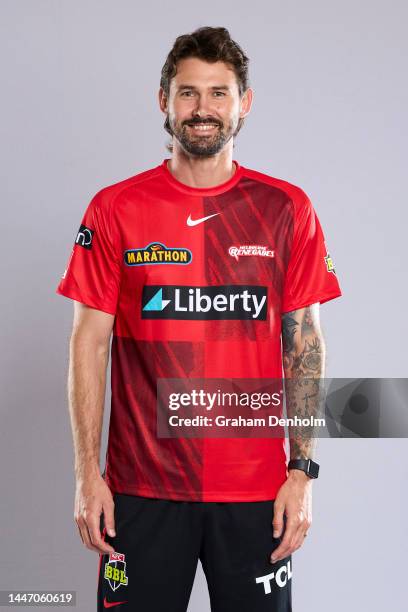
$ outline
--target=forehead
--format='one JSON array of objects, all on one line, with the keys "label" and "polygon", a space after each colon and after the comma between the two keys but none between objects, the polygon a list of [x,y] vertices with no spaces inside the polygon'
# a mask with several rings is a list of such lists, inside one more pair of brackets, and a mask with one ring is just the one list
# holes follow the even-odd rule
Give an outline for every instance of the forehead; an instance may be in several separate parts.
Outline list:
[{"label": "forehead", "polygon": [[183,84],[195,87],[208,87],[226,85],[232,88],[238,88],[236,77],[232,67],[224,62],[218,61],[211,63],[201,59],[192,57],[183,59],[177,62],[177,70],[176,74],[171,81],[171,87],[178,87]]}]

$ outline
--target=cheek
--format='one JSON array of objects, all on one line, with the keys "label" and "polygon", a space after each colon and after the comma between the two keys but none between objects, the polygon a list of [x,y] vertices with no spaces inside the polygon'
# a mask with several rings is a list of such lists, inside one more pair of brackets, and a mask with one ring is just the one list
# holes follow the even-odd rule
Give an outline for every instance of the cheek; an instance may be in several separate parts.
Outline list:
[{"label": "cheek", "polygon": [[194,107],[193,101],[189,100],[182,100],[175,103],[171,106],[171,110],[170,115],[171,113],[172,118],[176,119],[179,124],[188,119],[191,118],[191,114]]},{"label": "cheek", "polygon": [[226,102],[222,105],[220,105],[220,113],[229,118],[235,119],[239,117],[239,113],[240,109],[239,107],[239,103],[238,103],[234,101],[230,101]]}]

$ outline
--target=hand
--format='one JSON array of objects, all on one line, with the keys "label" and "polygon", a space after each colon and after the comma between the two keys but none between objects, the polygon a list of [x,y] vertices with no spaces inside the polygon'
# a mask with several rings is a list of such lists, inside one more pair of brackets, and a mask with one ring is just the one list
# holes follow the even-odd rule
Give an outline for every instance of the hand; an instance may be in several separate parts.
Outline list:
[{"label": "hand", "polygon": [[76,488],[74,516],[83,542],[87,548],[96,552],[104,554],[114,552],[114,548],[104,541],[101,536],[100,529],[100,518],[102,511],[104,515],[104,521],[107,531],[110,536],[115,536],[114,525],[114,503],[111,491],[102,477],[99,473],[90,475],[83,476],[78,479]]},{"label": "hand", "polygon": [[279,545],[274,551],[271,557],[272,564],[288,556],[301,547],[304,541],[304,538],[311,524],[312,512],[312,490],[311,492],[312,480],[303,471],[294,469],[289,471],[288,478],[279,490],[274,505],[273,534],[275,538],[280,537],[283,530],[283,515],[286,514],[286,526],[283,539]]}]

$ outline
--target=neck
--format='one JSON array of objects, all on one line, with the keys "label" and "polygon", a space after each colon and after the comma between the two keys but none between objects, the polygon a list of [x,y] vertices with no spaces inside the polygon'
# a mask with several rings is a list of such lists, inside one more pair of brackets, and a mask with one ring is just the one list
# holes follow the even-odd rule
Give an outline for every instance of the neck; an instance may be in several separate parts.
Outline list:
[{"label": "neck", "polygon": [[190,157],[183,151],[178,150],[174,147],[171,159],[166,163],[169,170],[177,180],[191,187],[202,188],[210,188],[221,184],[229,180],[236,171],[236,167],[232,160],[232,149],[221,153],[215,156],[204,158],[194,157]]}]

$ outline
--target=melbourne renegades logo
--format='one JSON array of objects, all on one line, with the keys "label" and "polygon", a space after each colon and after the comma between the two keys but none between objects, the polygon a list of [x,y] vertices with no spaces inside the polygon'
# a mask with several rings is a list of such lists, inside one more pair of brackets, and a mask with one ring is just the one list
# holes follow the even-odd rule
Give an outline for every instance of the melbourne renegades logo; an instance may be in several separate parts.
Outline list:
[{"label": "melbourne renegades logo", "polygon": [[104,578],[106,578],[112,590],[116,591],[121,585],[126,586],[128,585],[128,578],[126,575],[126,569],[125,554],[115,552],[109,554],[109,561],[105,565],[105,569]]},{"label": "melbourne renegades logo", "polygon": [[236,261],[239,261],[239,257],[244,256],[252,256],[271,257],[275,257],[275,252],[264,245],[242,245],[238,246],[234,245],[231,245],[228,250],[228,254],[236,259]]}]

